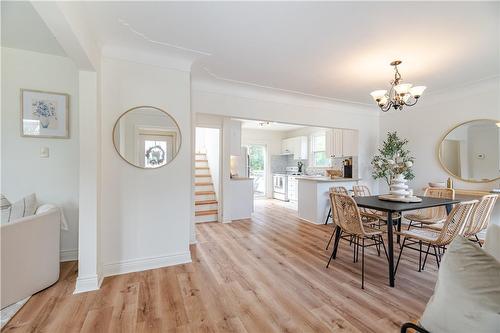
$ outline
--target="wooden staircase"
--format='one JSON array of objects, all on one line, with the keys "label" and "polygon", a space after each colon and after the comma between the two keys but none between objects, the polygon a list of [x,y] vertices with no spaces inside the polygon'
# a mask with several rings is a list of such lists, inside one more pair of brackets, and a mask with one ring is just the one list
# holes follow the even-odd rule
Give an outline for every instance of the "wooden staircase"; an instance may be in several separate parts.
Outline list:
[{"label": "wooden staircase", "polygon": [[197,153],[195,157],[195,223],[210,222],[218,222],[218,208],[219,208],[210,171],[206,154],[202,153]]}]

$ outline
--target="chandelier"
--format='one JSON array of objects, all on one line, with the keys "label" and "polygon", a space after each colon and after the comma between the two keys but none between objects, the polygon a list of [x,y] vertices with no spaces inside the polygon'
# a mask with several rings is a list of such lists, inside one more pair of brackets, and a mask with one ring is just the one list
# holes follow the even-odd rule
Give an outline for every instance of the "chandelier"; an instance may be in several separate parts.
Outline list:
[{"label": "chandelier", "polygon": [[412,87],[412,84],[404,83],[400,83],[402,79],[397,66],[403,62],[397,59],[389,64],[395,68],[394,80],[390,82],[391,86],[389,90],[376,90],[371,93],[370,94],[383,112],[389,111],[391,107],[397,110],[402,110],[404,106],[411,106],[415,105],[426,88],[425,86],[416,86]]}]

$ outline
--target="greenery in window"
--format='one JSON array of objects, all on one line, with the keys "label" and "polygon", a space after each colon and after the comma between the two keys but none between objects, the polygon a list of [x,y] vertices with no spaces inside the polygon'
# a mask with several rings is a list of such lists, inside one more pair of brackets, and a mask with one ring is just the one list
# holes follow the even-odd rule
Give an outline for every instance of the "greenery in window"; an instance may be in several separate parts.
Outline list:
[{"label": "greenery in window", "polygon": [[326,153],[326,135],[324,132],[320,134],[316,134],[312,136],[312,149],[313,161],[313,165],[317,167],[325,167],[329,165],[329,159]]},{"label": "greenery in window", "polygon": [[264,148],[261,146],[254,145],[250,145],[248,150],[250,165],[250,169],[255,171],[256,170],[264,170]]}]

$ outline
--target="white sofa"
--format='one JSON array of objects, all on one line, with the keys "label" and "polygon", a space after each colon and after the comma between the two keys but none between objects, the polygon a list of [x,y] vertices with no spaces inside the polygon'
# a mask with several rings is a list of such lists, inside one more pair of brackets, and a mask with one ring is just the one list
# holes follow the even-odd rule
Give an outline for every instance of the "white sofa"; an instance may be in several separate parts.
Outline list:
[{"label": "white sofa", "polygon": [[1,226],[1,305],[2,309],[54,284],[58,280],[59,274],[61,214],[59,209],[53,208],[45,212],[37,215],[29,216]]}]

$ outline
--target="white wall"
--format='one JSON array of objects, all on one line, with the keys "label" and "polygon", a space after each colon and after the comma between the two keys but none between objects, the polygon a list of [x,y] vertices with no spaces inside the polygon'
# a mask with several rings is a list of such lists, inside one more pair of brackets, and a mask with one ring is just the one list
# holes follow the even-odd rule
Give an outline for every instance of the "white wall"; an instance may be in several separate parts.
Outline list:
[{"label": "white wall", "polygon": [[[192,216],[192,156],[190,98],[190,72],[108,58],[103,58],[102,68],[102,251],[104,274],[109,275],[182,263],[190,261],[189,245],[190,223]],[[180,150],[174,160],[164,167],[150,170],[139,169],[128,164],[120,158],[115,150],[111,139],[113,126],[120,114],[134,106],[151,105],[165,110],[176,120],[180,128],[182,139]]]},{"label": "white wall", "polygon": [[[444,181],[450,176],[440,165],[437,154],[437,150],[441,140],[448,130],[460,123],[475,119],[500,119],[500,80],[496,78],[458,89],[446,94],[424,95],[419,103],[415,106],[407,109],[403,112],[389,112],[382,115],[380,123],[380,142],[384,141],[386,132],[397,130],[400,136],[409,140],[409,149],[415,158],[415,164],[414,168],[416,177],[409,184],[418,192],[431,181]],[[455,187],[463,189],[478,189],[489,190],[499,186],[499,182],[479,183],[464,182],[458,179],[454,179]],[[496,213],[495,220],[500,224],[500,214]],[[500,212],[498,203],[495,212]]]},{"label": "white wall", "polygon": [[263,130],[243,128],[242,131],[242,145],[244,146],[252,144],[261,145],[266,145],[266,157],[265,164],[266,173],[265,178],[266,188],[266,197],[271,198],[273,193],[273,188],[272,169],[270,164],[272,155],[279,155],[281,152],[281,141],[284,136],[284,132],[282,131]]},{"label": "white wall", "polygon": [[373,155],[376,151],[379,140],[379,112],[376,106],[371,107],[367,106],[305,97],[283,93],[269,92],[261,89],[203,82],[199,81],[192,84],[192,112],[248,119],[273,121],[312,126],[353,129],[359,130],[359,173],[362,179],[376,194],[378,190],[378,181],[374,181],[371,177],[371,169],[370,162]]},{"label": "white wall", "polygon": [[[79,159],[78,96],[78,70],[69,58],[16,49],[2,48],[2,128],[2,157],[1,192],[13,202],[28,194],[35,192],[40,203],[53,203],[62,207],[69,226],[69,231],[61,231],[61,252],[63,260],[73,260],[77,259],[78,221]],[[57,139],[21,137],[20,132],[20,88],[66,93],[70,95],[69,131],[70,139]],[[39,158],[41,147],[48,147],[50,151],[50,158]]]}]

